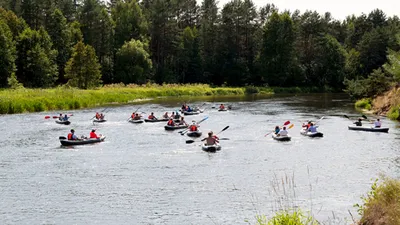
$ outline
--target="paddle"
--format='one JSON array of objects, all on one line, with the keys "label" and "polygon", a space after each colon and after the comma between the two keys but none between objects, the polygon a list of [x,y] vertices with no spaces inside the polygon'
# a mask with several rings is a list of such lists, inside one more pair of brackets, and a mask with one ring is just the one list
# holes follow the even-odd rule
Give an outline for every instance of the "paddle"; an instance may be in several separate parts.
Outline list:
[{"label": "paddle", "polygon": [[59,139],[62,140],[68,139],[67,138],[63,136],[59,136]]},{"label": "paddle", "polygon": [[[187,128],[183,130],[178,132],[179,134],[180,132],[182,136],[183,135],[190,129],[188,128]],[[197,124],[199,124],[204,121],[208,119],[208,116],[206,116],[206,117],[199,121]]]},{"label": "paddle", "polygon": [[[291,123],[290,122],[290,121],[287,121],[282,125],[285,126]],[[263,136],[265,137],[274,132],[275,131],[272,131],[268,133]]]},{"label": "paddle", "polygon": [[[229,127],[230,126],[226,126],[226,127],[216,134],[215,136],[228,129]],[[190,144],[196,142],[193,140],[186,140],[186,144]],[[205,138],[201,140],[201,142],[207,139]],[[218,139],[221,140],[226,140],[224,139]],[[228,140],[230,139],[225,139]]]},{"label": "paddle", "polygon": [[[344,117],[351,120],[349,116],[345,115],[343,115]],[[362,118],[367,119],[368,119],[365,115],[361,115]]]},{"label": "paddle", "polygon": [[[57,119],[60,117],[58,116],[52,116],[53,119]],[[73,116],[73,114],[68,114],[68,118],[69,117]],[[50,118],[50,116],[45,116],[45,120],[46,119]]]}]

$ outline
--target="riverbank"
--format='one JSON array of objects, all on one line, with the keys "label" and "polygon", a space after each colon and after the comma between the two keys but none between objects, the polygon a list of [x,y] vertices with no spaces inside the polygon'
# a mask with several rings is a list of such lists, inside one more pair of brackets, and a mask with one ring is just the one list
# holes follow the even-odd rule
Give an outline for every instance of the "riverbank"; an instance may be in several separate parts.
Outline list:
[{"label": "riverbank", "polygon": [[400,120],[400,86],[395,86],[397,87],[394,87],[390,90],[379,96],[373,99],[369,98],[365,98],[357,101],[355,104],[356,108],[357,108],[382,116],[386,116],[391,119],[394,120]]},{"label": "riverbank", "polygon": [[194,85],[185,85],[167,84],[163,85],[150,84],[141,86],[135,85],[109,85],[96,90],[83,90],[72,88],[62,87],[50,89],[16,89],[18,90],[6,89],[0,90],[0,114],[9,114],[31,112],[38,112],[52,110],[68,110],[95,107],[112,104],[123,104],[162,97],[175,96],[200,96],[223,95],[243,95],[247,92],[245,88],[218,87],[214,88],[207,85],[198,84]]}]

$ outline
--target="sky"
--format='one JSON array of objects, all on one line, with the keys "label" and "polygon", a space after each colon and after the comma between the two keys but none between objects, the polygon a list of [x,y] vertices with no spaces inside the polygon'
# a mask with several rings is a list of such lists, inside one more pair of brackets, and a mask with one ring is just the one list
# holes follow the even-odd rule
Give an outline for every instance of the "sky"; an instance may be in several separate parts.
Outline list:
[{"label": "sky", "polygon": [[[303,13],[307,10],[314,10],[323,15],[326,12],[330,12],[333,18],[341,20],[345,19],[349,15],[356,14],[354,15],[359,15],[364,12],[366,14],[377,8],[381,9],[388,17],[391,16],[396,15],[400,17],[400,0],[253,0],[253,1],[257,7],[265,6],[268,3],[272,3],[279,8],[280,12],[286,9],[288,9],[293,12],[294,10],[299,9]],[[221,9],[224,4],[231,0],[219,0],[219,8]]]}]

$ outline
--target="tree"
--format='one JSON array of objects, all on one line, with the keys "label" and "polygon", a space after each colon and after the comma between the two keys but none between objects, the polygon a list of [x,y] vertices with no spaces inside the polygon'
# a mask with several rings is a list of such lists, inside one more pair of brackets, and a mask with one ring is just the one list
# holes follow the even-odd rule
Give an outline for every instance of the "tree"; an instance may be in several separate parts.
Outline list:
[{"label": "tree", "polygon": [[0,19],[3,19],[6,23],[11,31],[13,35],[13,37],[15,40],[17,36],[25,30],[28,26],[25,21],[21,18],[17,17],[12,11],[3,9],[4,8],[0,8]]},{"label": "tree", "polygon": [[288,14],[286,13],[280,15],[276,12],[273,12],[268,21],[264,26],[263,43],[260,59],[262,64],[264,79],[271,85],[276,85],[281,86],[287,84],[287,82],[292,76],[294,64],[294,50],[295,34],[292,20]]},{"label": "tree", "polygon": [[27,28],[19,35],[17,43],[17,61],[16,59],[17,70],[16,74],[20,82],[27,87],[48,87],[52,86],[57,78],[57,66],[56,61],[57,51],[52,48],[52,43],[50,37],[42,26],[38,31]]},{"label": "tree", "polygon": [[388,58],[388,62],[383,65],[384,71],[391,75],[399,84],[400,82],[400,52],[396,52],[392,50],[389,50],[389,53],[387,57]]},{"label": "tree", "polygon": [[0,74],[0,87],[4,87],[7,86],[7,79],[15,72],[16,68],[15,64],[16,56],[16,49],[15,42],[13,39],[12,33],[8,26],[7,25],[4,20],[0,19]]},{"label": "tree", "polygon": [[190,27],[186,27],[182,33],[180,49],[181,48],[178,60],[181,67],[179,71],[180,71],[180,82],[185,83],[195,83],[203,81],[200,76],[202,75],[201,68],[201,62],[199,48],[199,43],[198,32],[196,28],[191,29]]},{"label": "tree", "polygon": [[115,78],[114,82],[133,83],[139,83],[141,84],[146,83],[149,74],[148,73],[152,67],[152,64],[149,53],[145,50],[148,48],[147,44],[137,40],[132,39],[131,41],[127,42],[121,47],[117,53],[116,64]]},{"label": "tree", "polygon": [[132,39],[144,41],[148,39],[147,37],[148,27],[146,19],[142,12],[142,10],[136,0],[129,0],[125,1],[118,1],[112,10],[112,17],[115,22],[115,35],[114,48],[118,49],[127,41]]},{"label": "tree", "polygon": [[202,62],[204,73],[203,77],[208,80],[216,80],[215,76],[217,76],[217,67],[216,63],[218,30],[217,23],[219,22],[217,2],[214,0],[203,0],[201,8],[200,31],[200,47]]},{"label": "tree", "polygon": [[65,76],[68,80],[68,85],[69,85],[83,89],[88,89],[98,87],[101,83],[101,77],[100,64],[99,64],[93,47],[86,45],[82,42],[78,42],[74,47],[72,56],[67,63],[65,69]]},{"label": "tree", "polygon": [[50,36],[52,40],[54,47],[58,52],[56,61],[58,66],[58,72],[59,76],[58,78],[59,82],[64,82],[64,68],[66,63],[70,57],[71,53],[71,34],[68,26],[67,21],[60,10],[56,9],[50,16],[50,19],[48,23],[47,29]]}]

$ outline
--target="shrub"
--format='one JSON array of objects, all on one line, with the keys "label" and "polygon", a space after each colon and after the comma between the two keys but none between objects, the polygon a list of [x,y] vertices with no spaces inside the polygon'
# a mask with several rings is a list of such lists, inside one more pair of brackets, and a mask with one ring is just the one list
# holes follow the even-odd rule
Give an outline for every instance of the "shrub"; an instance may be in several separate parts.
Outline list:
[{"label": "shrub", "polygon": [[359,100],[355,103],[355,107],[357,108],[370,110],[372,107],[371,102],[372,104],[372,100],[369,98],[364,98],[360,100]]},{"label": "shrub", "polygon": [[393,106],[389,111],[387,114],[387,116],[391,119],[396,120],[400,120],[400,105],[396,105],[398,106]]},{"label": "shrub", "polygon": [[296,210],[289,212],[290,211],[285,211],[277,212],[274,217],[273,217],[269,220],[264,216],[257,216],[257,225],[317,225],[318,223],[313,217],[308,215],[304,215],[301,211],[297,210]]},{"label": "shrub", "polygon": [[366,197],[362,197],[363,203],[362,205],[357,204],[356,206],[361,217],[359,224],[362,225],[396,225],[400,224],[400,181],[388,178],[382,178],[382,182],[378,185],[378,180],[375,181]]}]

